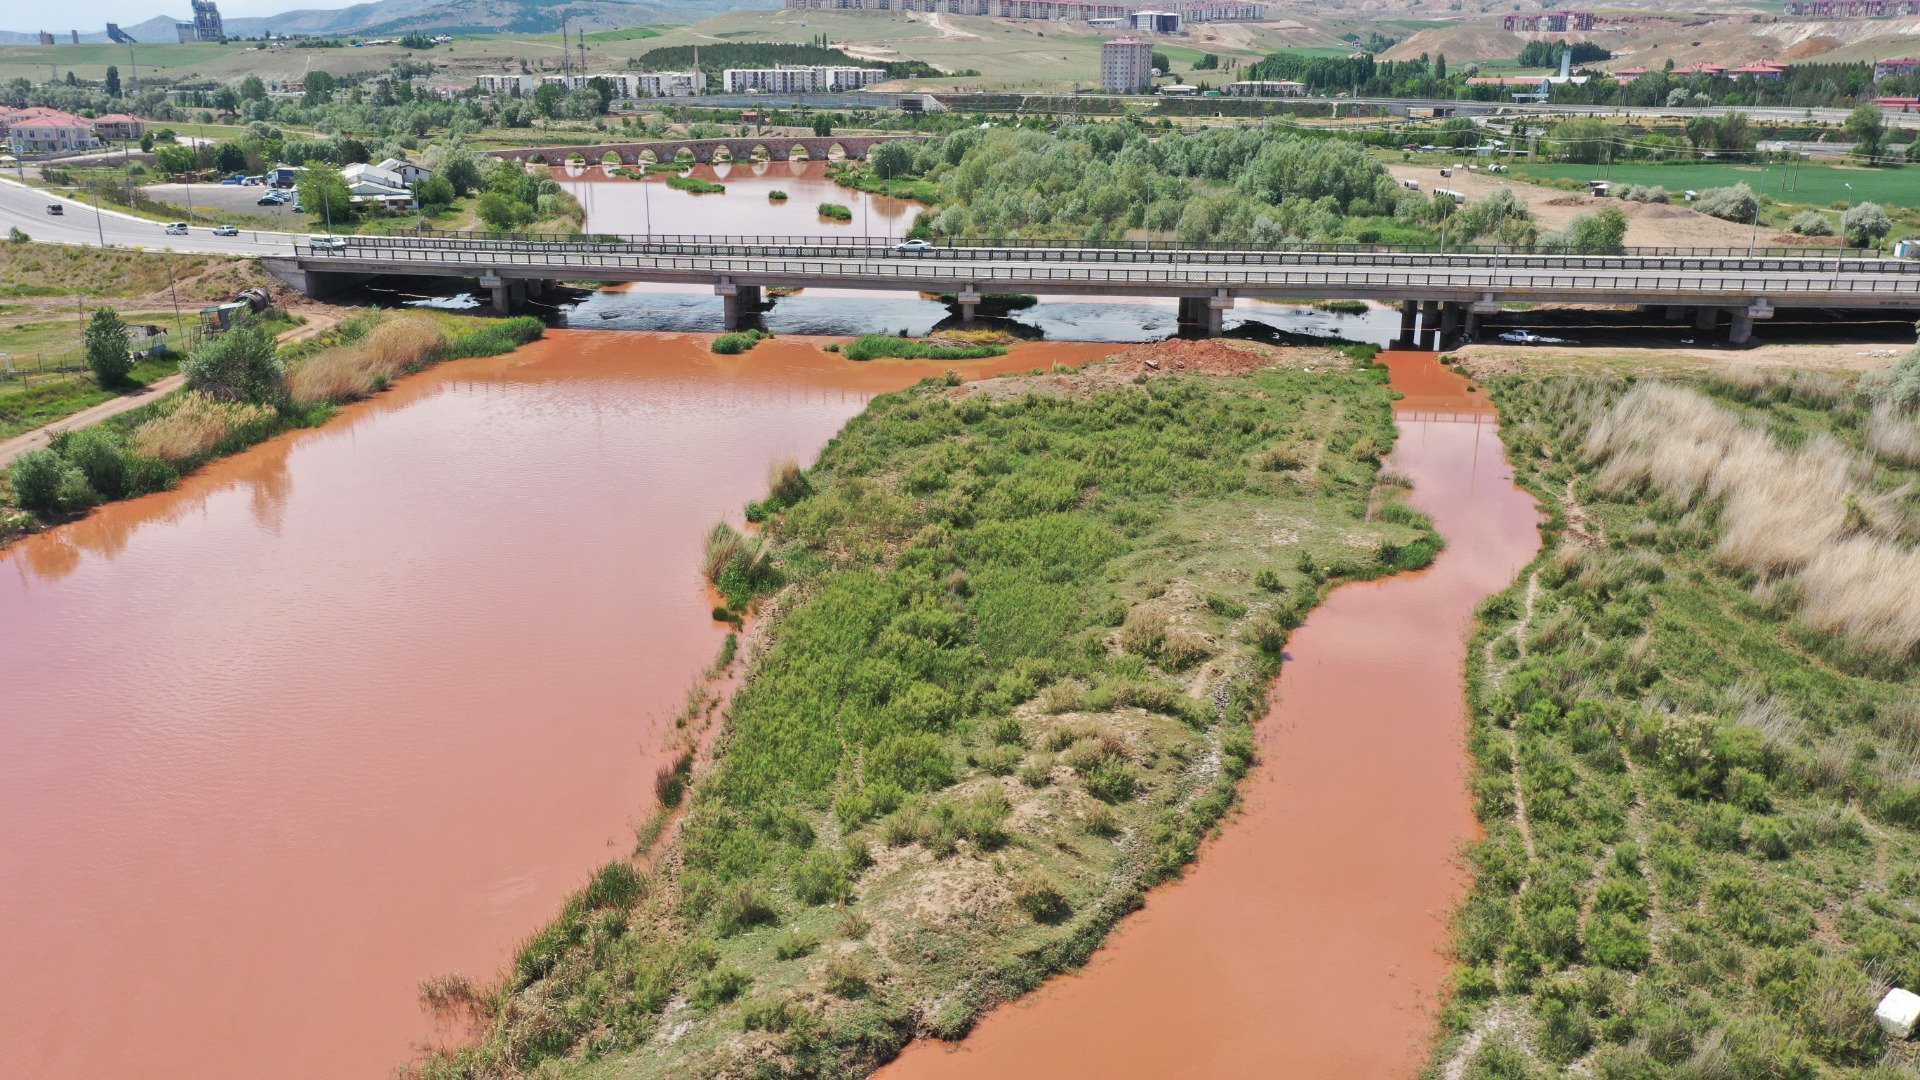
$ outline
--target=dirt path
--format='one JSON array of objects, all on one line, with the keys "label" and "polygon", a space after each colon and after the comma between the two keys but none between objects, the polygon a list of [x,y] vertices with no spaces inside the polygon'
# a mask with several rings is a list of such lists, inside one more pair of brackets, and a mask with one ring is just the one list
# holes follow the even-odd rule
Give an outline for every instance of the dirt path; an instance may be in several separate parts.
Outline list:
[{"label": "dirt path", "polygon": [[[184,375],[176,374],[161,378],[135,392],[116,397],[33,430],[0,442],[0,468],[6,468],[22,454],[45,447],[56,434],[84,428],[145,405],[184,387]],[[283,345],[309,337],[334,325],[344,317],[344,312],[331,310],[310,310],[304,313],[308,321],[279,335],[277,341]]]}]

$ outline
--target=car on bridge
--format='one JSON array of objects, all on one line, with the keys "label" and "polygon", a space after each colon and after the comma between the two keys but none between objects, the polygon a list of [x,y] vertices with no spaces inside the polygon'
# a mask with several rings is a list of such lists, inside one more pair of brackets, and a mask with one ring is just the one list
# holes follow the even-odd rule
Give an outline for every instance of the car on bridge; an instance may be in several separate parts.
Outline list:
[{"label": "car on bridge", "polygon": [[316,250],[333,251],[343,251],[347,246],[347,241],[342,237],[330,235],[314,235],[309,237],[309,245]]},{"label": "car on bridge", "polygon": [[910,239],[895,245],[893,250],[897,253],[904,254],[916,254],[931,250],[934,245],[924,239]]}]

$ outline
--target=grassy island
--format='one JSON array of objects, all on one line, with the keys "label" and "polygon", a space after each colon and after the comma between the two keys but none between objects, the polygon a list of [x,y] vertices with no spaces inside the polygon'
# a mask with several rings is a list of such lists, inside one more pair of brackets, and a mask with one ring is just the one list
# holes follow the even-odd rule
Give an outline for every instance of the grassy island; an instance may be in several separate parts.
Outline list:
[{"label": "grassy island", "polygon": [[1254,752],[1251,729],[1289,633],[1332,583],[1429,563],[1439,540],[1377,467],[1394,438],[1384,369],[1328,350],[1274,353],[1203,343],[1229,370],[1159,375],[1141,358],[963,384],[954,376],[874,399],[806,471],[781,469],[752,536],[719,526],[708,546],[708,574],[732,603],[757,602],[767,614],[708,767],[694,771],[680,831],[641,872],[625,859],[609,864],[519,951],[505,984],[485,990],[431,982],[429,1001],[474,1009],[486,1032],[478,1045],[424,1062],[424,1076],[862,1076],[917,1034],[959,1036],[988,1008],[1082,962],[1151,885],[1178,873],[1228,807]]}]

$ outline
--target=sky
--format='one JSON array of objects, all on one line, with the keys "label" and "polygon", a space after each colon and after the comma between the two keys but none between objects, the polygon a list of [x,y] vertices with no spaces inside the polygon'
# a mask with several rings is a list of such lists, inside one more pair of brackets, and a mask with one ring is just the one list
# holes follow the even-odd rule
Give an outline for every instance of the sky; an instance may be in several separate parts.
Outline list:
[{"label": "sky", "polygon": [[[56,6],[6,2],[4,14],[0,14],[0,29],[24,32],[43,30],[60,33],[73,29],[86,33],[101,33],[107,20],[127,27],[161,14],[180,20],[191,19],[190,0],[67,0]],[[217,0],[223,17],[253,17],[271,15],[294,9],[345,7],[351,0]],[[34,24],[27,22],[34,19],[50,20]]]}]

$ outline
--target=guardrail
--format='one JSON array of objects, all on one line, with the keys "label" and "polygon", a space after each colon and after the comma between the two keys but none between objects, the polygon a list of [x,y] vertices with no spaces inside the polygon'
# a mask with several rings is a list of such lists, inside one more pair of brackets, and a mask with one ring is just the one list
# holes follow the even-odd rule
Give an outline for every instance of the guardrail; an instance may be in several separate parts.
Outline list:
[{"label": "guardrail", "polygon": [[[856,245],[892,247],[899,239],[880,237],[825,237],[818,235],[635,234],[474,233],[424,228],[380,239],[431,238],[453,240],[491,240],[517,243],[610,244],[746,245],[767,247]],[[967,248],[1139,252],[1216,252],[1268,254],[1272,251],[1228,243],[1140,240],[1077,241],[1001,237],[942,239],[935,245],[942,250]],[[1878,259],[1896,262],[1871,249],[1808,246],[1770,247],[1630,247],[1614,258],[1745,258]],[[1536,246],[1468,245],[1408,245],[1297,243],[1284,248],[1287,253],[1503,255],[1532,255],[1574,257]]]},{"label": "guardrail", "polygon": [[[1010,267],[982,286],[996,289],[1056,285],[1122,286],[1142,289],[1206,289],[1258,290],[1274,295],[1326,292],[1329,288],[1396,294],[1434,290],[1465,295],[1496,292],[1506,299],[1569,294],[1656,296],[1707,294],[1774,298],[1793,295],[1859,298],[1909,298],[1920,307],[1920,278],[1807,274],[1796,277],[1701,275],[1530,273],[1523,270],[1425,273],[1307,270],[1224,270],[1201,267],[1177,271],[1123,268],[1024,266]],[[520,268],[565,276],[593,269],[719,279],[766,278],[865,285],[880,282],[912,290],[968,278],[941,279],[922,265],[899,261],[881,263],[780,258],[752,259],[678,255],[636,255],[575,251],[562,263],[532,251],[498,251],[454,248],[419,249],[383,248],[378,261],[475,272]],[[369,261],[351,250],[305,247],[310,257],[344,262]]]},{"label": "guardrail", "polygon": [[[1749,272],[1839,272],[1920,275],[1920,262],[1879,258],[1752,256],[1724,257],[1634,254],[1619,256],[1542,254],[1528,249],[1430,253],[1384,250],[1376,253],[1298,250],[1252,251],[1243,249],[1136,251],[1095,248],[930,247],[911,256],[926,261],[1199,264],[1256,266],[1541,268],[1548,269],[1715,270]],[[893,257],[899,254],[891,242],[804,238],[716,238],[615,241],[562,240],[524,241],[457,234],[433,237],[401,236],[346,237],[348,245],[391,250],[476,250],[564,255],[589,254],[677,254],[740,257]]]}]

